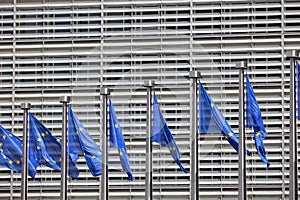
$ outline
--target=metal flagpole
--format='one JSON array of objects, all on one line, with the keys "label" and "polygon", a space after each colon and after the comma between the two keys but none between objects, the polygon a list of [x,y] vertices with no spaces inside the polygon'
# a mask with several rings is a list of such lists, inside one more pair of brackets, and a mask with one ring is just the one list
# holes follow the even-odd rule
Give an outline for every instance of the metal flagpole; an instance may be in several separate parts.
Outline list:
[{"label": "metal flagpole", "polygon": [[21,185],[21,200],[27,200],[28,184],[27,186],[28,180],[28,141],[28,111],[31,107],[31,104],[29,103],[22,103],[21,105],[21,109],[24,110],[23,119],[23,138],[22,161],[22,166]]},{"label": "metal flagpole", "polygon": [[108,103],[108,95],[110,95],[110,89],[108,88],[103,87],[101,88],[100,89],[100,93],[103,97],[103,108],[102,113],[103,119],[102,138],[102,166],[101,185],[101,200],[108,200],[108,189],[109,191],[108,184],[108,151],[107,144],[108,126],[107,119],[108,114],[107,109]]},{"label": "metal flagpole", "polygon": [[239,153],[239,165],[238,194],[238,199],[241,200],[246,200],[247,195],[246,174],[246,169],[245,148],[245,100],[244,79],[244,70],[247,69],[247,62],[245,61],[239,61],[236,66],[239,70],[239,145],[238,149]]},{"label": "metal flagpole", "polygon": [[296,86],[295,74],[296,76],[295,69],[295,62],[298,57],[299,59],[299,52],[295,50],[292,50],[287,52],[287,58],[290,58],[290,159],[289,182],[289,199],[292,200],[298,200],[298,175],[297,156],[298,158],[297,151],[297,134],[296,113]]},{"label": "metal flagpole", "polygon": [[67,171],[68,173],[67,166],[67,159],[68,161],[67,152],[67,106],[70,101],[70,98],[67,96],[61,96],[59,100],[63,105],[62,112],[62,143],[61,162],[61,181],[60,196],[60,200],[67,200]]},{"label": "metal flagpole", "polygon": [[192,80],[191,85],[191,95],[192,95],[190,104],[191,108],[190,114],[191,112],[190,123],[191,123],[190,140],[191,149],[190,156],[190,164],[191,168],[190,175],[190,200],[198,200],[199,198],[199,187],[198,166],[198,141],[197,124],[198,120],[197,103],[197,91],[198,85],[197,80],[200,76],[200,73],[196,71],[190,71],[189,76],[189,78]]},{"label": "metal flagpole", "polygon": [[146,168],[145,187],[145,200],[152,200],[152,145],[151,138],[153,114],[152,113],[152,103],[153,105],[152,98],[152,92],[154,85],[155,87],[155,82],[151,80],[144,82],[144,86],[147,87],[147,116],[146,121],[147,119],[146,125],[147,129],[146,136]]}]

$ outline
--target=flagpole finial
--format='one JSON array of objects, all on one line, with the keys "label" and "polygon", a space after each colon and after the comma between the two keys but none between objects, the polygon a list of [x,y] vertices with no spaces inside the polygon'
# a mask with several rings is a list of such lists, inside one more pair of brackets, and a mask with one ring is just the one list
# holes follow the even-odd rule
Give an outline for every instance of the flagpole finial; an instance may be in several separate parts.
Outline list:
[{"label": "flagpole finial", "polygon": [[100,90],[100,94],[103,95],[110,95],[111,90],[109,88],[105,87],[101,87]]},{"label": "flagpole finial", "polygon": [[62,96],[59,98],[59,102],[62,103],[69,103],[70,101],[70,97],[68,96]]},{"label": "flagpole finial", "polygon": [[31,104],[29,103],[21,103],[21,109],[27,109],[27,110],[31,108]]},{"label": "flagpole finial", "polygon": [[200,72],[196,71],[190,71],[189,74],[189,78],[200,78]]},{"label": "flagpole finial", "polygon": [[299,58],[299,51],[297,50],[290,50],[286,52],[286,57],[289,58]]},{"label": "flagpole finial", "polygon": [[148,80],[144,82],[144,86],[147,87],[154,87],[155,85],[155,81],[152,80]]},{"label": "flagpole finial", "polygon": [[243,60],[245,61],[240,61],[236,63],[236,68],[241,69],[247,69],[248,68],[248,64],[247,61]]}]

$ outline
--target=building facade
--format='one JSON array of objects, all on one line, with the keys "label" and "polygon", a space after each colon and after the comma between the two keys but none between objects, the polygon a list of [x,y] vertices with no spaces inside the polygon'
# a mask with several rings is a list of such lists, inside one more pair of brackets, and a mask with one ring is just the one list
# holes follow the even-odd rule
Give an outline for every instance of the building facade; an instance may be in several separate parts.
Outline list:
[{"label": "building facade", "polygon": [[[289,62],[286,58],[286,50],[299,49],[300,43],[300,2],[295,0],[121,0],[0,0],[0,125],[12,132],[22,139],[22,111],[19,106],[23,102],[29,102],[33,105],[30,111],[48,127],[56,136],[61,137],[62,104],[58,102],[60,96],[67,95],[71,97],[71,105],[81,121],[97,143],[100,145],[102,130],[101,97],[98,88],[105,86],[112,89],[111,99],[114,104],[123,132],[135,181],[128,182],[126,173],[122,172],[116,148],[109,148],[109,199],[144,199],[146,126],[146,88],[142,86],[145,80],[155,80],[157,84],[155,91],[163,113],[181,152],[181,160],[184,167],[189,170],[190,126],[190,81],[188,77],[189,71],[195,69],[201,73],[201,81],[238,136],[238,70],[234,67],[238,61],[247,60],[249,66],[247,70],[259,103],[268,135],[264,143],[271,166],[268,170],[257,155],[253,139],[253,130],[246,128],[246,144],[253,156],[247,158],[247,199],[288,199],[289,181]],[[221,135],[217,133],[199,136],[199,195],[201,199],[237,199],[238,177],[238,155]],[[153,194],[155,200],[180,199],[189,199],[189,174],[182,173],[173,161],[167,149],[153,143]],[[28,195],[30,199],[58,199],[60,187],[60,173],[41,165],[36,178],[29,180],[29,191]],[[78,180],[69,180],[68,195],[71,199],[100,199],[100,177],[92,177],[87,168],[84,158],[80,157],[78,164],[80,175]],[[21,174],[0,167],[0,199],[20,199]]]}]

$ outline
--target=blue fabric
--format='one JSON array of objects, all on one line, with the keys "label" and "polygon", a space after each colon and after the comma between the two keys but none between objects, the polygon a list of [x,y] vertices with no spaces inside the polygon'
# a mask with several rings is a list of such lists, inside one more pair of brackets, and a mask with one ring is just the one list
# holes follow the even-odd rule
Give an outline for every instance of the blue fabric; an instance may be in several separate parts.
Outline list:
[{"label": "blue fabric", "polygon": [[[238,152],[238,139],[236,135],[233,131],[228,123],[222,114],[218,109],[214,102],[208,94],[203,86],[201,82],[199,82],[199,88],[198,86],[199,94],[198,96],[199,100],[199,116],[200,114],[199,121],[199,130],[200,134],[215,133],[221,133],[224,137],[237,152]],[[250,151],[246,150],[247,155],[250,155]]]},{"label": "blue fabric", "polygon": [[248,128],[252,128],[253,126],[254,132],[254,139],[256,147],[257,152],[263,162],[267,164],[268,168],[270,164],[266,157],[266,153],[263,141],[266,136],[266,131],[263,122],[260,109],[258,104],[252,87],[248,77],[248,74],[246,74],[246,123],[246,127]]},{"label": "blue fabric", "polygon": [[[29,133],[29,149],[28,156],[29,154],[29,159],[32,163],[34,167],[34,175],[37,173],[36,169],[38,165],[44,165],[59,171],[61,170],[61,144],[60,140],[55,137],[40,121],[35,118],[33,114],[29,113],[29,122],[30,126]],[[77,179],[79,172],[76,166],[76,163],[69,159],[68,170],[68,174],[73,179]]]},{"label": "blue fabric", "polygon": [[[14,135],[1,126],[0,127],[0,165],[4,167],[8,168],[16,172],[21,172],[22,170],[22,142]],[[34,167],[30,161],[28,161],[28,166],[29,174],[33,179],[34,177]]]},{"label": "blue fabric", "polygon": [[156,142],[159,144],[168,148],[173,158],[180,169],[186,173],[188,173],[187,171],[182,165],[180,161],[180,153],[178,148],[173,137],[167,124],[160,110],[160,108],[155,94],[154,93],[153,102],[153,123],[151,140],[152,142]]},{"label": "blue fabric", "polygon": [[100,149],[92,138],[83,126],[77,117],[72,110],[70,106],[68,108],[68,145],[70,152],[74,153],[73,158],[77,158],[78,155],[82,155],[83,154],[87,163],[88,167],[90,171],[93,176],[98,176],[102,174],[102,153]]},{"label": "blue fabric", "polygon": [[122,133],[122,128],[121,130],[120,124],[118,120],[112,103],[110,99],[110,121],[109,119],[110,127],[110,142],[112,147],[116,147],[118,148],[121,165],[123,170],[127,173],[128,177],[128,180],[132,181],[133,179],[132,173],[130,167],[129,158],[127,152],[126,147]]},{"label": "blue fabric", "polygon": [[297,61],[296,64],[296,68],[297,72],[296,70],[297,76],[297,96],[298,100],[297,98],[298,104],[298,120],[300,120],[300,65]]}]

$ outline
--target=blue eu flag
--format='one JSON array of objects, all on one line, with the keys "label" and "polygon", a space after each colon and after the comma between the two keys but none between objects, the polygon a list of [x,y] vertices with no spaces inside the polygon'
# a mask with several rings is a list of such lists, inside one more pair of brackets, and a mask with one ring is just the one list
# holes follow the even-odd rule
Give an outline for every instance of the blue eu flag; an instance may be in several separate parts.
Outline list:
[{"label": "blue eu flag", "polygon": [[90,171],[93,176],[98,176],[102,174],[102,153],[100,149],[81,123],[70,107],[68,107],[68,148],[75,154],[77,154],[73,156],[76,158],[76,155],[84,155],[86,161]]},{"label": "blue eu flag", "polygon": [[[14,135],[1,126],[0,127],[0,165],[8,168],[16,172],[21,172],[22,170],[22,142]],[[29,159],[28,164],[29,175],[33,178],[34,178],[34,167],[30,161]]]},{"label": "blue eu flag", "polygon": [[296,70],[297,76],[297,90],[298,106],[298,120],[300,120],[300,65],[297,61],[296,64],[296,68],[297,72]]},{"label": "blue eu flag", "polygon": [[22,165],[21,161],[22,157],[22,143],[16,136],[12,134],[1,126],[0,127],[0,165],[4,167],[8,168],[16,172],[21,172],[22,170]]},{"label": "blue eu flag", "polygon": [[4,150],[3,151],[2,147],[0,147],[0,166],[2,166],[12,170],[16,172],[20,172],[14,164],[12,160],[6,156],[3,152]]},{"label": "blue eu flag", "polygon": [[[199,93],[199,110],[200,114],[199,121],[199,128],[200,134],[215,133],[221,133],[224,137],[237,152],[238,152],[238,139],[237,137],[226,120],[222,114],[218,109],[214,102],[208,94],[203,86],[201,82],[199,82],[199,89],[198,87]],[[247,154],[250,155],[250,153],[247,149]]]},{"label": "blue eu flag", "polygon": [[123,169],[127,174],[128,176],[128,180],[132,181],[133,179],[132,173],[130,167],[129,158],[127,152],[126,147],[122,133],[122,129],[121,128],[115,112],[114,109],[114,108],[112,103],[110,99],[110,138],[111,146],[113,147],[117,147],[119,152],[120,162],[121,160],[121,165]]},{"label": "blue eu flag", "polygon": [[173,158],[181,170],[187,173],[187,170],[181,165],[180,158],[180,153],[178,148],[173,137],[167,124],[160,110],[158,102],[155,94],[154,93],[153,118],[153,123],[151,140],[152,142],[156,142],[162,145],[162,146],[166,146],[169,150]]},{"label": "blue eu flag", "polygon": [[266,136],[266,131],[263,122],[260,109],[258,104],[252,87],[248,77],[248,74],[246,74],[246,90],[247,88],[246,97],[246,127],[250,128],[253,127],[254,131],[254,138],[257,152],[263,162],[267,164],[268,168],[270,164],[266,157],[266,153],[263,141]]},{"label": "blue eu flag", "polygon": [[[29,159],[34,167],[34,175],[37,173],[36,169],[38,165],[44,165],[59,171],[61,170],[61,144],[60,140],[53,135],[40,121],[35,118],[33,114],[29,113],[29,123],[30,127],[29,134]],[[69,159],[68,173],[73,179],[77,179],[79,172],[76,166],[76,164]]]}]

